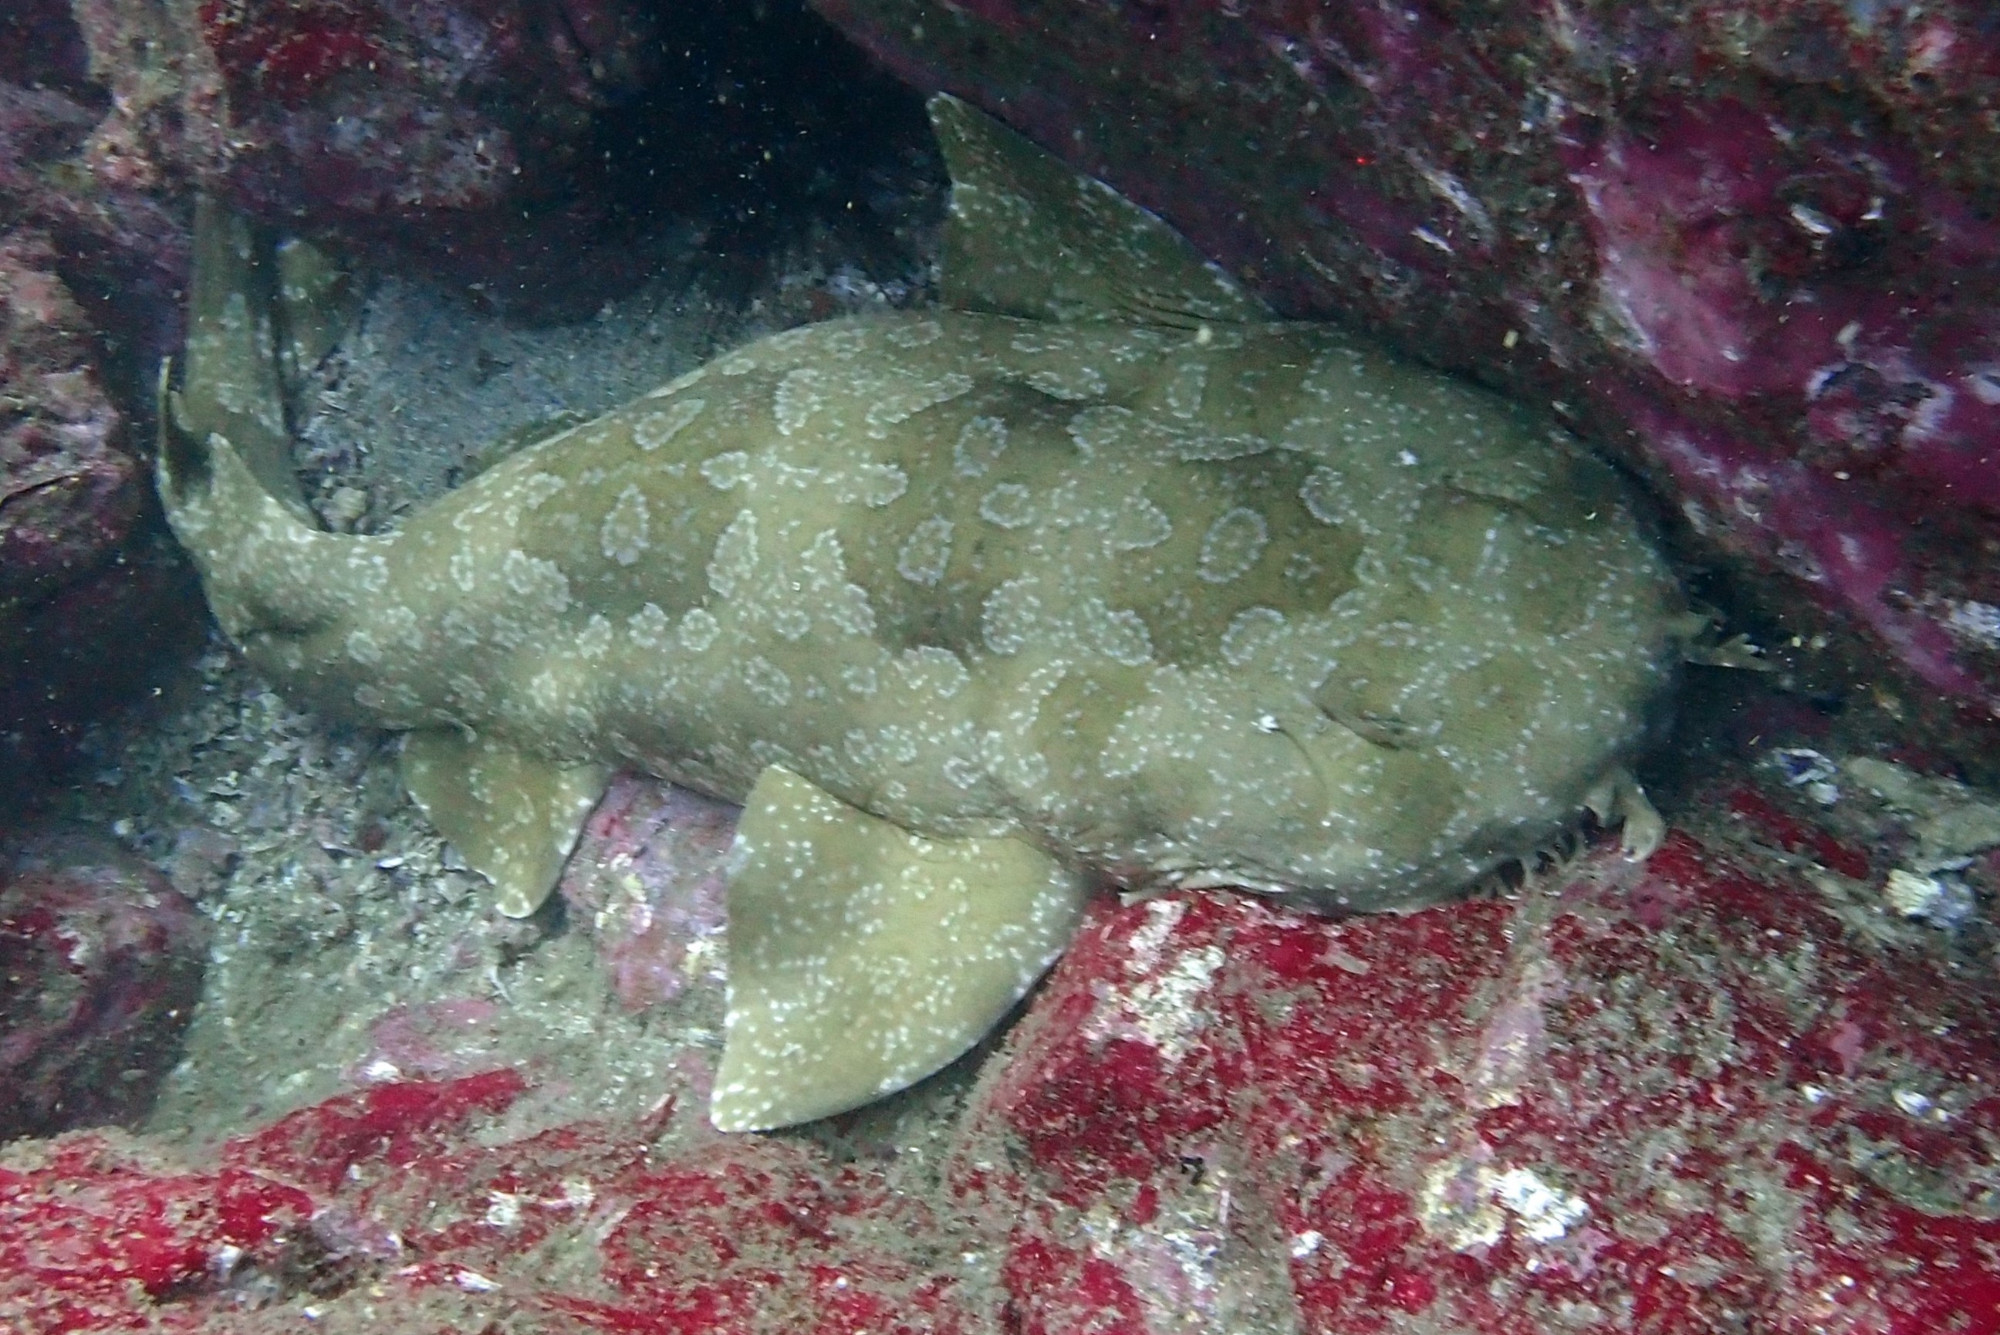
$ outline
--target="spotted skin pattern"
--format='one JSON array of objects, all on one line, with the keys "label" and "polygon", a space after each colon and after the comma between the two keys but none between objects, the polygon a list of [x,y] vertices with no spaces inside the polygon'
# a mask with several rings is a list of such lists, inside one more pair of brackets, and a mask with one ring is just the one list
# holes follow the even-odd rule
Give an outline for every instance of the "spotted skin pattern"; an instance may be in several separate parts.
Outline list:
[{"label": "spotted skin pattern", "polygon": [[[1505,859],[1532,851],[1616,783],[1678,661],[1683,605],[1604,467],[1531,415],[1329,327],[1256,320],[1060,320],[974,309],[872,315],[795,329],[741,348],[611,413],[532,445],[380,538],[313,530],[257,483],[223,438],[179,432],[163,452],[163,496],[221,623],[263,673],[325,711],[412,733],[414,790],[458,791],[509,912],[531,911],[608,770],[630,767],[749,804],[731,904],[732,1022],[715,1120],[732,1130],[822,1115],[916,1080],[974,1042],[1062,948],[1085,879],[1249,886],[1333,911],[1407,907],[1452,895]],[[991,956],[992,994],[925,1021],[948,976],[973,955]],[[872,1052],[854,1075],[820,1069],[869,1007]],[[939,928],[982,897],[981,866],[1004,910],[959,933]],[[896,937],[897,915],[921,920],[921,946]],[[532,800],[528,773],[567,776]]]}]

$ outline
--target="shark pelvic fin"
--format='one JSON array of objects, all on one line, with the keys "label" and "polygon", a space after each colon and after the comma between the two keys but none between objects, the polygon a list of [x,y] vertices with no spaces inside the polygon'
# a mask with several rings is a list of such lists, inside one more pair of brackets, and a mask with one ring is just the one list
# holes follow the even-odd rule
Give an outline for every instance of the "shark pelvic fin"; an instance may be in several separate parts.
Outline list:
[{"label": "shark pelvic fin", "polygon": [[508,917],[524,917],[535,912],[549,896],[592,808],[603,794],[609,772],[597,764],[561,765],[523,752],[491,738],[466,735],[454,729],[424,729],[404,736],[401,771],[407,789],[433,824],[475,870],[494,883],[496,907]]}]

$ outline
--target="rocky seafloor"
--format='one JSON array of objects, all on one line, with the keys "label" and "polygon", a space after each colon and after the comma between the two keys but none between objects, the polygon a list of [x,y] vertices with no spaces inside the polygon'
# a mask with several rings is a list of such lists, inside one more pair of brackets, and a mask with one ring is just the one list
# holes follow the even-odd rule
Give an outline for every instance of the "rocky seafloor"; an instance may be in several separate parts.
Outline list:
[{"label": "rocky seafloor", "polygon": [[[1979,625],[1885,641],[1991,600],[1990,514],[1948,487],[1918,507],[1922,470],[1990,446],[1971,379],[1962,420],[1924,414],[1925,394],[1981,359],[1981,298],[1934,275],[1907,283],[1904,321],[1849,335],[1838,376],[1763,386],[1695,351],[1694,327],[1789,352],[1756,365],[1776,378],[1811,333],[1764,326],[1801,294],[1864,315],[1923,258],[1982,237],[1986,34],[1955,8],[1854,7],[1789,64],[1775,53],[1824,7],[1778,2],[1708,7],[1682,42],[1632,14],[1449,6],[1343,15],[1225,5],[1196,25],[1174,4],[1033,37],[1026,4],[966,6],[895,30],[827,5],[905,70],[924,61],[1025,124],[1063,125],[1123,87],[1138,130],[1177,70],[1276,61],[1309,99],[1345,78],[1356,117],[1322,148],[1396,149],[1313,214],[1351,231],[1302,269],[1405,338],[1463,315],[1439,354],[1536,398],[1596,375],[1581,416],[1654,487],[1684,575],[1766,653],[1755,667],[1696,666],[1645,777],[1671,830],[1643,868],[1593,828],[1456,907],[1333,922],[1224,893],[1097,901],[1076,944],[1001,1035],[927,1083],[862,1112],[777,1136],[718,1136],[704,1121],[728,960],[718,874],[730,810],[637,777],[615,783],[548,910],[511,922],[402,795],[390,736],[332,726],[276,697],[199,621],[139,499],[60,478],[143,486],[143,347],[170,347],[177,208],[193,175],[348,247],[359,295],[339,342],[295,387],[301,481],[330,527],[378,530],[540,425],[600,410],[759,333],[843,311],[927,301],[936,165],[858,176],[893,229],[660,216],[638,277],[580,241],[551,267],[547,238],[605,238],[601,193],[578,145],[660,71],[631,55],[659,17],[644,5],[442,5],[545,43],[487,50],[417,5],[209,5],[184,29],[177,8],[37,1],[0,20],[35,61],[0,54],[0,193],[8,202],[9,386],[0,537],[32,540],[0,607],[13,794],[0,912],[0,1223],[0,1331],[1078,1332],[2000,1332],[2000,817]],[[1600,137],[1502,189],[1510,153],[1442,134],[1432,162],[1392,113],[1429,87],[1431,114],[1478,124],[1513,82],[1567,101]],[[358,167],[301,181],[300,152],[363,103],[378,126],[424,127],[426,154],[353,147]],[[1801,496],[1859,477],[1862,508],[1759,510],[1759,466],[1732,432],[1814,474]],[[1493,288],[1529,231],[1484,238],[1463,201],[1490,192],[1502,216],[1548,218],[1560,261]],[[813,121],[742,106],[722,60],[696,79],[737,141]],[[1183,191],[1195,232],[1245,164],[1213,141]],[[1649,297],[1595,312],[1613,251],[1568,251],[1617,230]],[[1537,364],[1497,375],[1474,348],[1504,306]],[[1811,525],[1871,541],[1845,575],[1785,544]],[[1705,179],[1642,229],[1613,186]],[[1061,54],[1102,51],[1125,21],[1152,35],[1119,67]],[[1799,159],[1770,190],[1745,183],[1767,138]],[[1135,151],[1134,192],[1167,210],[1173,175]],[[1467,272],[1397,222],[1501,256]],[[738,196],[744,210],[843,193],[807,171],[797,191]],[[236,159],[195,129],[170,128],[190,111],[234,120]],[[1962,227],[1923,230],[1941,190],[1972,203]],[[1958,147],[1947,167],[1922,172],[1889,143]],[[1717,67],[1724,109],[1672,120]],[[956,65],[983,23],[1008,39],[985,64]],[[1842,193],[1872,172],[1894,216]],[[514,156],[483,161],[474,147],[497,124]],[[539,83],[556,92],[524,109],[497,93]],[[1688,441],[1686,476],[1646,451]],[[445,261],[445,208],[471,219]],[[1830,129],[1835,93],[1869,111]],[[1702,472],[1703,440],[1737,471]],[[118,62],[113,37],[158,39]],[[1433,49],[1431,80],[1396,83]]]},{"label": "rocky seafloor", "polygon": [[[704,1118],[727,962],[716,875],[732,813],[645,780],[621,781],[594,818],[555,915],[505,923],[398,797],[380,737],[336,734],[279,704],[216,652],[164,731],[129,750],[99,809],[191,891],[214,932],[199,1004],[151,1109],[116,1129],[14,1141],[0,1157],[0,1317],[22,1331],[1218,1331],[1980,1331],[2000,1320],[2000,1034],[1990,902],[2000,886],[2000,802],[1900,763],[1844,752],[1837,730],[1701,759],[1702,779],[1672,788],[1667,843],[1642,867],[1607,840],[1579,843],[1467,905],[1333,922],[1223,893],[1098,901],[1078,940],[1000,1040],[892,1101],[790,1134],[718,1136]],[[119,805],[158,784],[174,796]]]}]

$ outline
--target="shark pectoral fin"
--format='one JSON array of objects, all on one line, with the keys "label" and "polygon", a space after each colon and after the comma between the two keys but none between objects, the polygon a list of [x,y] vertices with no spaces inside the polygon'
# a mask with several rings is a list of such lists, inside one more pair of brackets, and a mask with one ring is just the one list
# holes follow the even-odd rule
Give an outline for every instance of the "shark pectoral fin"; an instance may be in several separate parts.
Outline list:
[{"label": "shark pectoral fin", "polygon": [[531,915],[549,896],[590,812],[604,791],[609,771],[596,764],[563,766],[485,737],[468,737],[454,729],[412,731],[404,737],[401,768],[405,786],[429,819],[473,868],[494,883],[499,912],[517,918]]},{"label": "shark pectoral fin", "polygon": [[916,1082],[962,1055],[996,1024],[1068,944],[1079,918],[1084,881],[1028,842],[1006,837],[927,838],[855,808],[784,769],[765,768],[748,798],[736,838],[728,903],[729,979],[725,1050],[714,1086],[709,1119],[721,1131],[748,1131],[791,1125],[852,1109]]}]

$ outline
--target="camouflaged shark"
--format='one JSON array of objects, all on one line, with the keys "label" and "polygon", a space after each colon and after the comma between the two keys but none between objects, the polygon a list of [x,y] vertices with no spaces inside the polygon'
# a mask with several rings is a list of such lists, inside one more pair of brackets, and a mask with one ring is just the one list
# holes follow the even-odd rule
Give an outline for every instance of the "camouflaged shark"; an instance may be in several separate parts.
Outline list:
[{"label": "camouflaged shark", "polygon": [[384,536],[338,536],[310,525],[291,488],[269,354],[240,255],[210,240],[197,278],[185,389],[165,411],[159,490],[225,631],[281,689],[327,712],[406,732],[407,787],[514,916],[543,902],[611,770],[629,766],[746,805],[730,866],[728,1014],[710,1117],[723,1130],[779,1127],[859,1106],[941,1069],[998,1022],[1067,944],[1091,882],[1254,889],[1327,911],[1412,907],[1449,896],[1631,790],[1621,768],[1673,674],[1688,623],[1675,585],[1602,465],[1535,415],[1331,327],[1279,321],[1161,222],[952,98],[931,106],[954,183],[938,310],[841,319],[762,338],[594,420],[527,447]]}]

